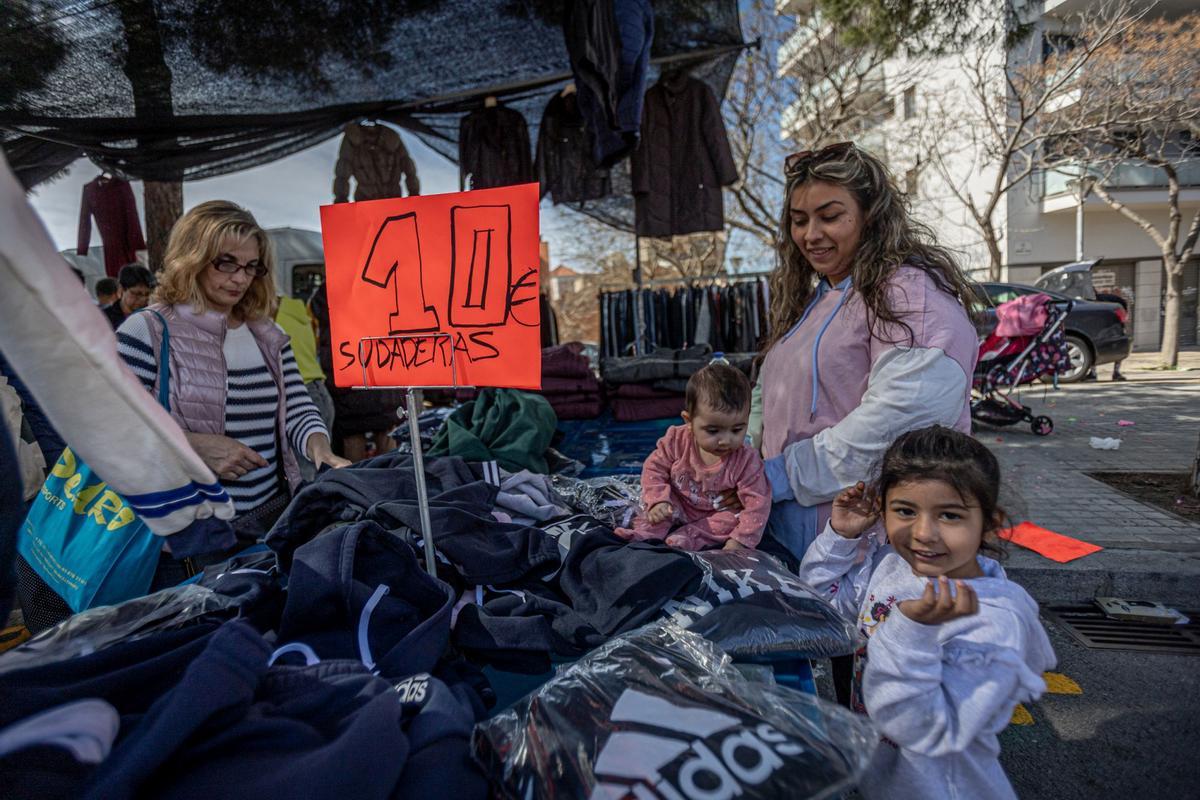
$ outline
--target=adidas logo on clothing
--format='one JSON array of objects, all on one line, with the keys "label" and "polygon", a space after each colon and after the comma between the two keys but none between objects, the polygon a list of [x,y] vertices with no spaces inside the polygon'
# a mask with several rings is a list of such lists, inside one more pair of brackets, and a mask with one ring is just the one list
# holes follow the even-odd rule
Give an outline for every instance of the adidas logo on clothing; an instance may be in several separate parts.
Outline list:
[{"label": "adidas logo on clothing", "polygon": [[402,703],[421,703],[425,701],[428,691],[428,684],[431,676],[427,673],[419,673],[403,680],[396,684],[394,688]]},{"label": "adidas logo on clothing", "polygon": [[768,724],[744,725],[735,717],[711,709],[677,705],[665,699],[627,688],[619,697],[609,718],[625,727],[610,736],[595,759],[594,770],[597,780],[588,800],[731,800],[743,794],[745,789],[763,784],[785,763],[784,758],[803,754],[804,748]]},{"label": "adidas logo on clothing", "polygon": [[[683,599],[671,601],[663,605],[663,614],[679,625],[685,627],[711,612],[716,605],[722,605],[736,599],[743,599],[759,592],[779,592],[788,597],[805,599],[813,597],[812,591],[796,578],[783,571],[772,569],[761,562],[750,568],[716,568],[721,556],[715,553],[701,553],[693,555],[697,560],[708,562],[702,581],[700,593]],[[743,561],[752,559],[750,555],[737,554]]]}]

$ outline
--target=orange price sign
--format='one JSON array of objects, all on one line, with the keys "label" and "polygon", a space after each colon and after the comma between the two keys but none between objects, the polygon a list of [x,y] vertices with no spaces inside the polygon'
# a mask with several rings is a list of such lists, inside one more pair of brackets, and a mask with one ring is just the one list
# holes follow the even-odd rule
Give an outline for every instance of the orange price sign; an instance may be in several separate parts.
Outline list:
[{"label": "orange price sign", "polygon": [[325,258],[335,385],[340,387],[437,386],[459,385],[538,389],[541,384],[539,289],[538,185],[530,184],[469,192],[327,205],[320,208]]}]

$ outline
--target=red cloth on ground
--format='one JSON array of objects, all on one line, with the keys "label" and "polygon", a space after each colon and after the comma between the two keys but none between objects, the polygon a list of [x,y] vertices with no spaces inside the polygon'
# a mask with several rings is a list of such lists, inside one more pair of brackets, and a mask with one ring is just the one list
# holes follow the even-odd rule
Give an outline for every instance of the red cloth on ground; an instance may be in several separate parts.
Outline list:
[{"label": "red cloth on ground", "polygon": [[1029,522],[1023,522],[1013,528],[1000,530],[999,537],[1035,552],[1049,559],[1063,563],[1100,551],[1102,547],[1051,531]]}]

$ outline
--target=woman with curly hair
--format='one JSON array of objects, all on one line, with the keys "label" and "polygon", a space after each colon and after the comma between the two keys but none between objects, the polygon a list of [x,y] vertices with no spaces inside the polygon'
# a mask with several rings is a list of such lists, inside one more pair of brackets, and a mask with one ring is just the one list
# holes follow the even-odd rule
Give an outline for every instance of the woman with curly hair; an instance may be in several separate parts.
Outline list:
[{"label": "woman with curly hair", "polygon": [[948,251],[937,245],[932,230],[911,217],[907,204],[884,165],[876,157],[847,142],[792,155],[785,161],[786,191],[777,244],[778,264],[770,279],[769,332],[759,375],[762,407],[762,451],[775,500],[768,535],[789,552],[779,554],[799,559],[830,517],[831,502],[843,488],[872,473],[889,444],[904,432],[938,424],[970,432],[970,383],[977,352],[977,337],[966,307],[972,288]]}]

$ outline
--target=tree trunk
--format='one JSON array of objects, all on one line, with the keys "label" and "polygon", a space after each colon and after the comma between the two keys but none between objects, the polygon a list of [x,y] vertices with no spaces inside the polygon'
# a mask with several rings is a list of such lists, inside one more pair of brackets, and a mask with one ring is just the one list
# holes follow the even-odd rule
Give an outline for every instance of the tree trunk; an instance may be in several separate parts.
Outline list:
[{"label": "tree trunk", "polygon": [[1003,263],[1003,255],[994,228],[990,223],[983,227],[984,238],[988,249],[990,262],[988,272],[990,280],[994,282],[1001,280],[1001,276]]},{"label": "tree trunk", "polygon": [[1198,437],[1197,451],[1192,470],[1190,482],[1191,492],[1195,497],[1200,498],[1200,437]]},{"label": "tree trunk", "polygon": [[1166,269],[1166,287],[1161,352],[1161,360],[1164,365],[1175,368],[1178,363],[1178,348],[1182,287],[1183,282],[1182,265],[1172,257],[1164,256],[1164,265]]},{"label": "tree trunk", "polygon": [[146,181],[144,185],[144,199],[149,266],[153,272],[159,272],[164,266],[163,260],[170,231],[183,212],[183,184],[179,181],[168,182]]},{"label": "tree trunk", "polygon": [[[169,127],[174,116],[173,103],[173,75],[166,61],[160,21],[154,0],[115,0],[125,32],[124,61],[122,67],[130,83],[133,97],[135,120],[149,127]],[[144,185],[146,232],[150,269],[156,272],[162,269],[168,235],[174,223],[182,214],[183,204],[181,174],[180,180],[146,181]],[[152,147],[157,143],[139,141],[139,147]]]}]

